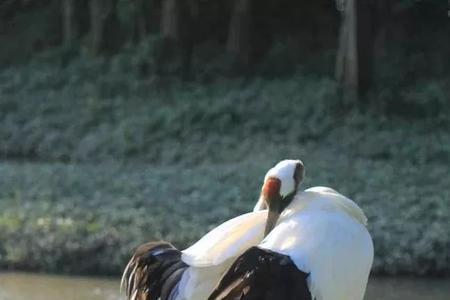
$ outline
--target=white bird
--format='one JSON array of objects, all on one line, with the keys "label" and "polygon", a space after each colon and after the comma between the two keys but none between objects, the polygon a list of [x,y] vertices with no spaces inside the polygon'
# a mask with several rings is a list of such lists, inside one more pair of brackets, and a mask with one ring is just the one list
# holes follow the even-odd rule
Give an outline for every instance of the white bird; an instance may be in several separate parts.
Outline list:
[{"label": "white bird", "polygon": [[371,238],[365,226],[367,220],[361,209],[352,201],[330,188],[320,187],[311,188],[303,192],[297,192],[297,188],[304,175],[303,163],[297,160],[287,160],[279,163],[266,174],[260,197],[253,212],[232,219],[217,227],[188,249],[180,252],[168,243],[150,243],[140,247],[130,261],[124,273],[122,283],[127,289],[128,299],[150,300],[155,299],[167,300],[241,299],[271,299],[362,300],[363,298],[373,258],[373,247]]},{"label": "white bird", "polygon": [[282,162],[270,170],[265,180],[262,196],[255,209],[268,207],[269,211],[265,233],[268,234],[258,246],[252,247],[237,259],[223,277],[209,299],[214,300],[227,299],[302,300],[363,300],[373,258],[373,245],[371,237],[366,228],[367,219],[363,212],[354,202],[329,187],[314,187],[302,192],[297,192],[291,199],[283,196],[283,189],[286,185],[286,170],[278,167],[286,162]]},{"label": "white bird", "polygon": [[[274,168],[267,173],[261,196],[253,212],[236,217],[220,225],[207,234],[196,243],[184,251],[180,251],[168,242],[152,242],[140,245],[126,267],[122,277],[121,285],[125,290],[128,300],[206,300],[217,285],[224,274],[235,260],[249,248],[257,245],[263,240],[265,230],[274,225],[267,222],[268,214],[263,198],[266,192],[270,191],[272,181],[267,179],[274,172]],[[281,162],[276,168],[276,173],[282,181],[279,192],[282,197],[291,198],[296,192],[298,186],[303,177],[303,165],[301,161],[295,160]],[[269,210],[269,215],[273,214]]]}]

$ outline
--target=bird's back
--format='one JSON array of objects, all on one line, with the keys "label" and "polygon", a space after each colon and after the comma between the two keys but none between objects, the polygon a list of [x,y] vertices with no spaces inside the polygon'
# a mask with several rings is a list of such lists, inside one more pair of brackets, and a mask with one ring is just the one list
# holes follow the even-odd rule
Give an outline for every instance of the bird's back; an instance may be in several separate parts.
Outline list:
[{"label": "bird's back", "polygon": [[354,202],[331,189],[319,187],[298,193],[292,202],[285,210],[276,226],[257,247],[252,248],[237,259],[227,272],[209,299],[215,300],[241,299],[245,300],[282,299],[276,296],[283,295],[286,299],[307,300],[363,300],[364,294],[373,258],[373,247],[371,238],[365,226],[366,219],[362,211]]},{"label": "bird's back", "polygon": [[[326,193],[311,191],[300,193],[294,201],[293,206],[299,203],[305,206],[299,211],[285,215],[276,227],[264,240],[259,246],[264,249],[268,249],[289,256],[300,270],[309,274],[308,283],[313,299],[322,300],[334,300],[338,299],[353,300],[362,300],[364,295],[368,277],[373,259],[373,246],[371,238],[365,226],[358,217],[354,217],[342,208],[342,203],[335,203],[335,195],[330,199]],[[350,200],[341,195],[346,203]]]}]

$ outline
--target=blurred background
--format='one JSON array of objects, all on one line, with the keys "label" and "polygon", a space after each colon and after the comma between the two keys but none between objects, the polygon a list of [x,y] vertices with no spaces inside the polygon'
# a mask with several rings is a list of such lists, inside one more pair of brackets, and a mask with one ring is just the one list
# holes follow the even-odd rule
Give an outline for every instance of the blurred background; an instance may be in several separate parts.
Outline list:
[{"label": "blurred background", "polygon": [[[63,293],[67,299],[117,299],[117,279],[135,246],[148,240],[164,239],[184,248],[221,222],[254,207],[265,172],[282,158],[301,158],[305,164],[307,176],[303,187],[328,185],[355,200],[367,213],[376,253],[368,299],[450,299],[450,244],[450,8],[446,0],[309,0],[0,0],[0,271],[0,300],[59,299]],[[14,273],[10,271],[24,271],[79,275],[114,275],[112,281]],[[428,277],[407,279],[399,275]]]}]

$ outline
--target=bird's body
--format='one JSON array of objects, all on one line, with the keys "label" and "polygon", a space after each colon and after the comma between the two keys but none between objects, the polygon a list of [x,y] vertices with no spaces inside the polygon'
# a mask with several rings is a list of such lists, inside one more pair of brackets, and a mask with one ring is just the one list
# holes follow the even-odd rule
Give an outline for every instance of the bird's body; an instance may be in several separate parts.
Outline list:
[{"label": "bird's body", "polygon": [[[233,264],[210,299],[276,299],[282,293],[288,293],[285,299],[306,300],[310,299],[323,300],[362,300],[363,298],[373,258],[373,246],[371,238],[365,226],[366,218],[361,209],[352,201],[330,188],[316,187],[302,192],[298,192],[290,204],[282,213],[276,226],[258,246],[250,250],[238,259],[239,263]],[[294,285],[285,286],[285,282],[292,280],[291,275],[300,280]],[[292,291],[288,289],[306,287],[311,295],[306,295],[303,289]],[[254,259],[254,255],[260,256],[259,262]],[[251,267],[247,261],[255,261]],[[279,265],[280,271],[275,266],[277,261]],[[267,267],[269,259],[272,265]]]},{"label": "bird's body", "polygon": [[317,187],[301,192],[296,190],[304,175],[303,164],[299,161],[282,161],[268,172],[265,178],[260,197],[254,211],[229,220],[211,231],[192,246],[181,252],[166,242],[150,243],[140,247],[127,265],[122,282],[129,300],[203,300],[208,299],[273,300],[278,299],[291,300],[362,300],[373,258],[373,247],[371,238],[366,228],[366,218],[363,212],[354,202],[330,188]]}]

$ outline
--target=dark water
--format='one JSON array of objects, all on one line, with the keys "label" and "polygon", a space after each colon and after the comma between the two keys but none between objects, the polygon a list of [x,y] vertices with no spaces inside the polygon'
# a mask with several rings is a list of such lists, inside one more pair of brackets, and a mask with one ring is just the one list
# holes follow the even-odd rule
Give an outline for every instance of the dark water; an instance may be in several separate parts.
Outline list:
[{"label": "dark water", "polygon": [[[0,300],[113,300],[124,299],[119,296],[119,279],[113,279],[82,277],[54,276],[50,275],[15,273],[0,273]],[[387,300],[422,300],[426,299],[435,300],[450,300],[450,279],[428,279],[406,278],[379,278],[375,277],[370,279],[365,300],[374,300],[378,299]]]}]

